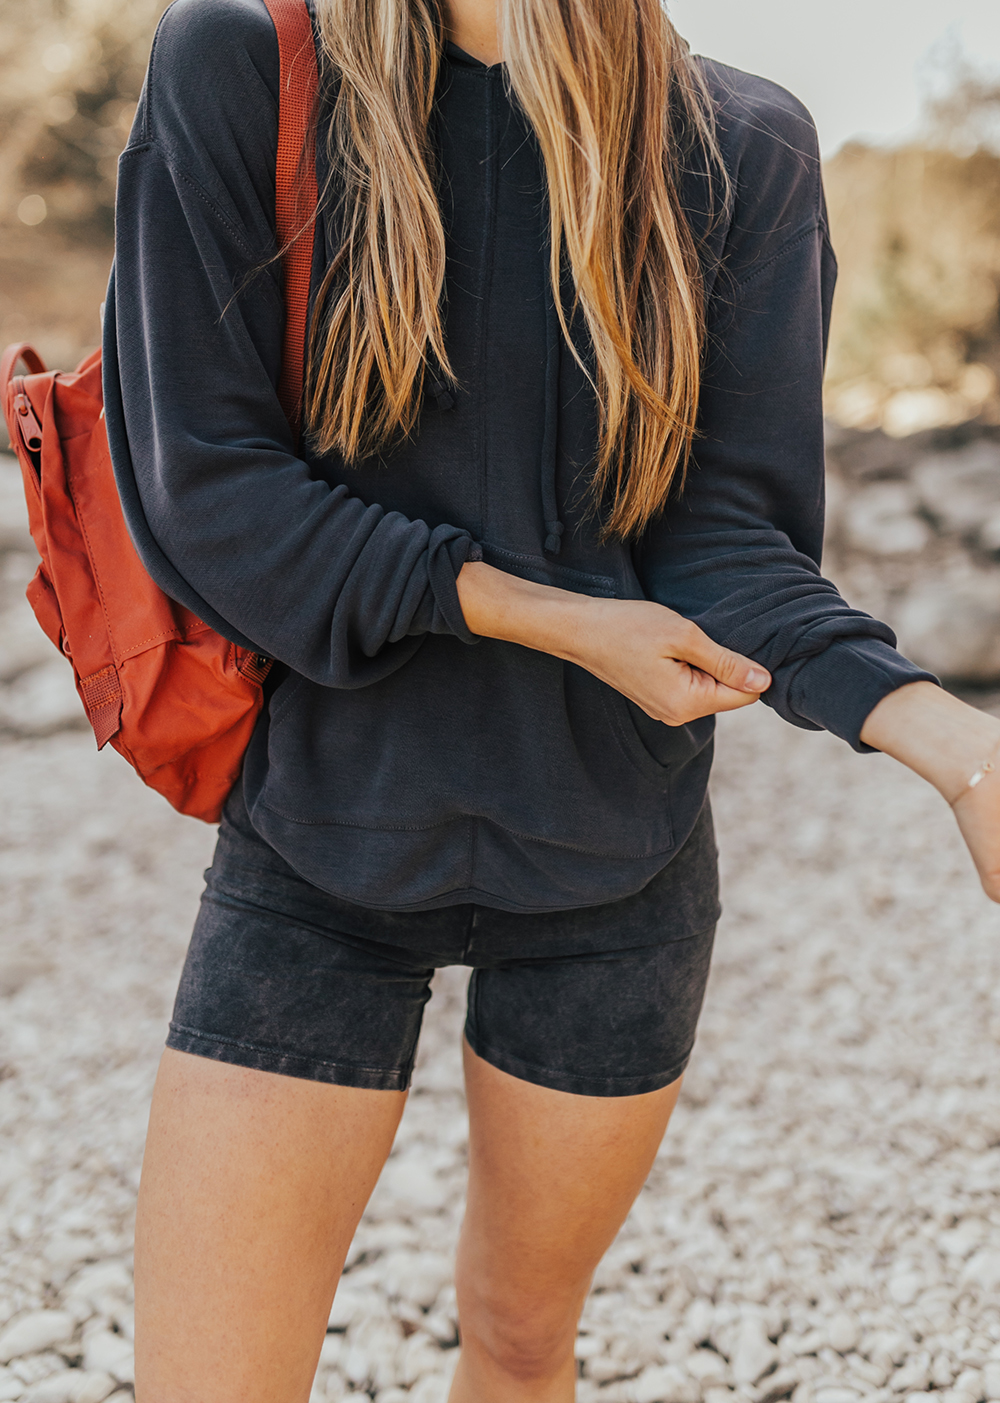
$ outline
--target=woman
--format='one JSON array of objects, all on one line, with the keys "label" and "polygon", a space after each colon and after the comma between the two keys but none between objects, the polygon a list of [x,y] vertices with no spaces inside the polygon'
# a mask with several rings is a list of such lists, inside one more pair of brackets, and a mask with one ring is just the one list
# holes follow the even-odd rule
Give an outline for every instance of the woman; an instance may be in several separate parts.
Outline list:
[{"label": "woman", "polygon": [[952,801],[988,894],[1000,900],[1000,724],[953,699],[897,653],[887,627],[849,608],[817,570],[822,534],[822,364],[833,276],[814,132],[802,106],[773,84],[689,56],[655,0],[501,0],[372,0],[315,0],[325,86],[317,123],[320,188],[304,442],[297,449],[276,395],[284,317],[273,224],[278,48],[263,0],[178,0],[162,23],[120,181],[116,270],[106,323],[107,419],[115,464],[146,565],[164,587],[231,638],[277,658],[268,703],[227,806],[154,1097],[136,1233],[138,1403],[302,1403],[308,1393],[342,1261],[401,1117],[428,981],[436,964],[473,965],[465,1054],[470,1120],[470,1191],[456,1268],[462,1347],[451,1403],[562,1403],[574,1396],[574,1328],[593,1271],[645,1178],[675,1102],[701,1004],[717,913],[715,852],[706,794],[714,713],[764,700],[789,720],[898,757]]}]

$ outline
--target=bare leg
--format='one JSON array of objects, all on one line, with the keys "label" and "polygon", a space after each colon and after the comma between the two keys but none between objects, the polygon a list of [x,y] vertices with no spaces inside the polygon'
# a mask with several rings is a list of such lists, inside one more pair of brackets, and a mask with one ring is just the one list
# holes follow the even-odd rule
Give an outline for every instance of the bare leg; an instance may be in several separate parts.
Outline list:
[{"label": "bare leg", "polygon": [[136,1390],[138,1403],[304,1403],[308,1398],[332,1300],[353,1233],[392,1144],[406,1093],[348,1088],[260,1072],[166,1050],[154,1093],[139,1199],[136,1235]]},{"label": "bare leg", "polygon": [[681,1080],[650,1094],[619,1098],[591,1098],[550,1090],[516,1079],[478,1058],[466,1044],[464,1051],[470,1119],[470,1169],[468,1206],[460,1240],[456,1279],[463,1348],[449,1403],[571,1403],[575,1390],[574,1342],[577,1322],[596,1266],[613,1239],[648,1174],[678,1095]]}]

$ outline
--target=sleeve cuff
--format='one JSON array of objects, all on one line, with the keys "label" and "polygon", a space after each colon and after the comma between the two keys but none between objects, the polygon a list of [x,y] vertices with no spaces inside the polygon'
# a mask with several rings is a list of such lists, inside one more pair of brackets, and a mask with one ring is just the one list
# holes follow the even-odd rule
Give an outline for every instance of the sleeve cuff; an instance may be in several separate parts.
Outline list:
[{"label": "sleeve cuff", "polygon": [[431,535],[427,557],[428,585],[408,630],[409,635],[432,633],[452,635],[468,645],[478,643],[481,639],[469,630],[460,606],[456,584],[458,574],[466,561],[481,561],[483,556],[481,547],[466,534],[455,535],[450,528],[439,528],[442,532],[442,540],[436,541],[437,530]]},{"label": "sleeve cuff", "polygon": [[822,652],[806,660],[798,669],[788,689],[787,700],[792,714],[787,719],[829,731],[847,742],[858,752],[870,753],[873,749],[860,741],[860,732],[871,711],[889,693],[910,683],[923,680],[940,683],[936,676],[912,663],[887,643],[873,638],[857,638],[833,642]]}]

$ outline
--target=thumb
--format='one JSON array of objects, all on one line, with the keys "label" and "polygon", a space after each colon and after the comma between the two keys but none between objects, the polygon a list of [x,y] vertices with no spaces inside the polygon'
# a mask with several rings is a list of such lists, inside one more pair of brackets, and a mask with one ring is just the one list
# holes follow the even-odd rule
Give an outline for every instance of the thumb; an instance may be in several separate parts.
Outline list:
[{"label": "thumb", "polygon": [[692,633],[685,639],[681,656],[682,660],[706,672],[725,685],[738,691],[760,693],[768,689],[772,680],[770,674],[758,664],[740,654],[716,644],[697,625],[691,624]]}]

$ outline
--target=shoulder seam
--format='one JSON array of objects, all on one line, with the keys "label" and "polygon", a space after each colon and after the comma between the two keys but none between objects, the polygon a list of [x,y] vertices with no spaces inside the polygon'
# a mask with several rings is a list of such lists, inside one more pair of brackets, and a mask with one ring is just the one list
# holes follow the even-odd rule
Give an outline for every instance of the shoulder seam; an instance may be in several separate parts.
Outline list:
[{"label": "shoulder seam", "polygon": [[217,220],[227,231],[232,238],[252,260],[270,256],[266,251],[255,250],[237,227],[199,183],[168,157],[158,143],[151,140],[141,144],[127,147],[122,153],[121,160],[132,155],[140,155],[152,152],[162,160],[164,165],[175,178],[183,182],[211,211]]}]

